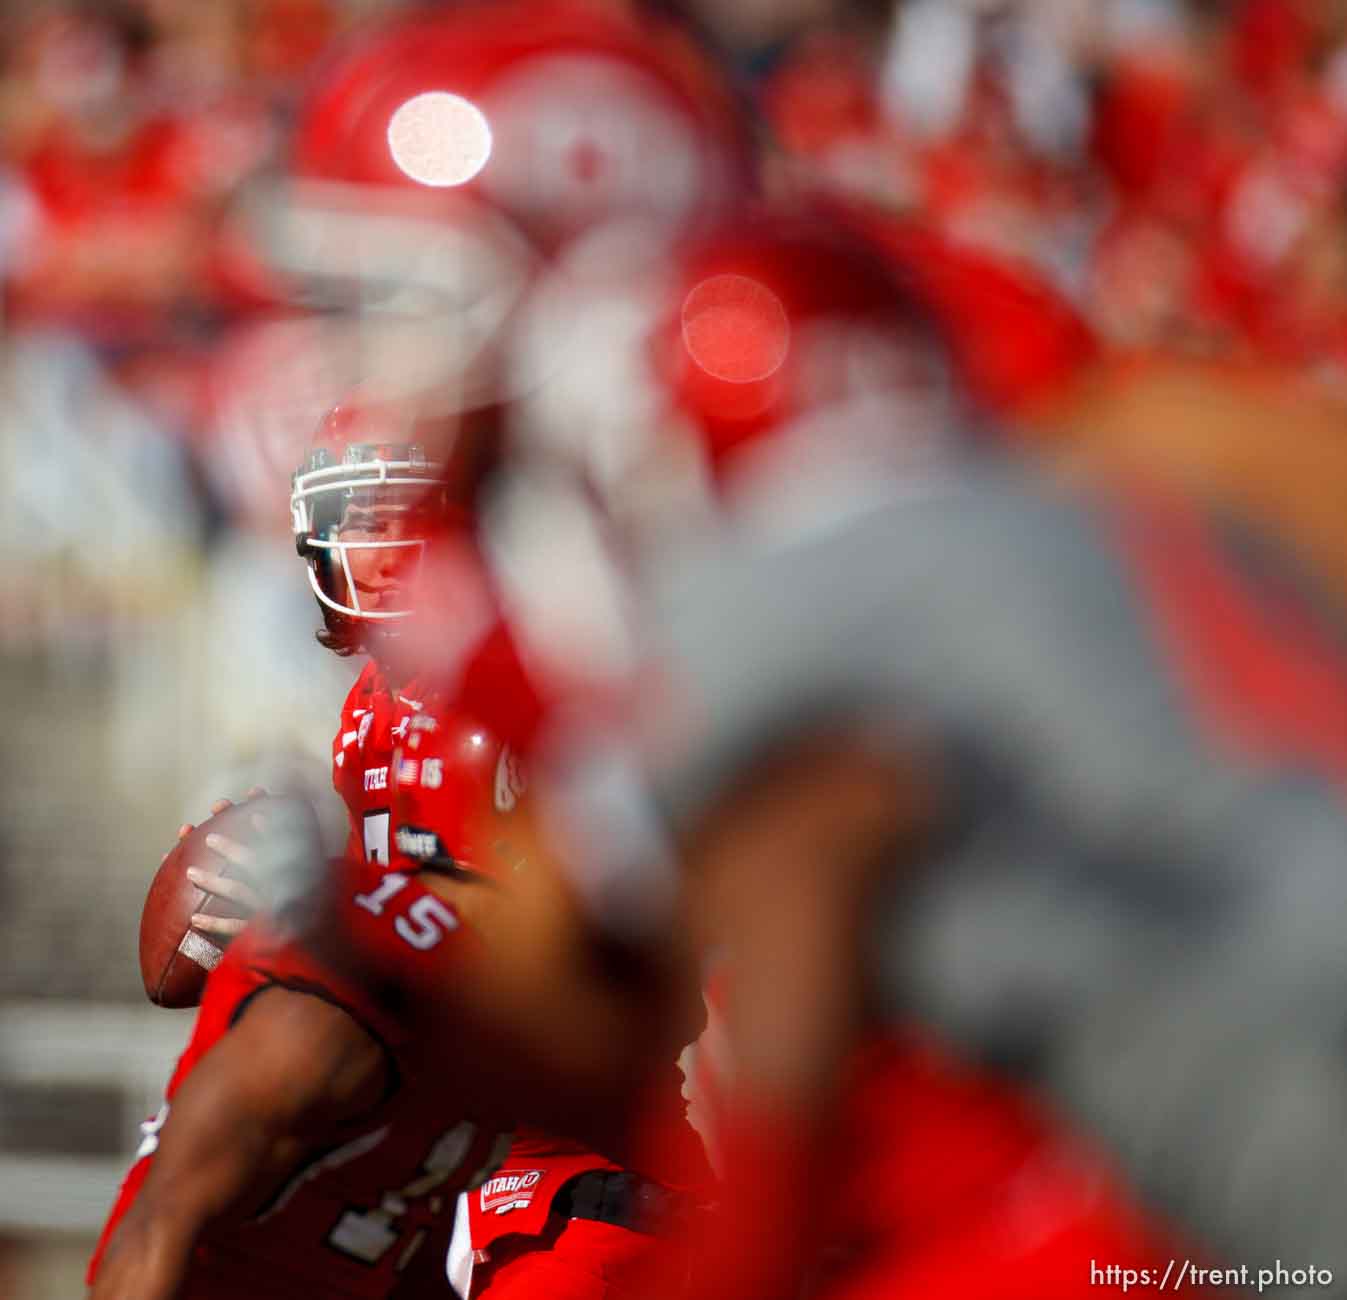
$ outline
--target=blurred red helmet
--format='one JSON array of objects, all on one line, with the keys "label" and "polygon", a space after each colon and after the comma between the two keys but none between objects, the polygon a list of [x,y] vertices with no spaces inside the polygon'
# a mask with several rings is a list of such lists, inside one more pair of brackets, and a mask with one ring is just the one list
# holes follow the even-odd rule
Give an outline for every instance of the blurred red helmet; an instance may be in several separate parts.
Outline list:
[{"label": "blurred red helmet", "polygon": [[979,405],[1001,418],[1016,417],[1065,392],[1098,357],[1099,346],[1093,330],[1077,307],[1033,265],[952,240],[920,225],[878,212],[864,214],[864,232],[914,287],[941,326],[959,382]]},{"label": "blurred red helmet", "polygon": [[511,396],[499,366],[501,338],[541,263],[568,240],[599,221],[633,218],[677,223],[712,212],[746,176],[746,154],[726,95],[695,51],[660,26],[532,0],[418,11],[359,31],[321,70],[297,117],[288,180],[272,196],[256,195],[247,220],[287,298],[329,311],[335,349],[347,360],[349,384],[446,412],[471,410]]},{"label": "blurred red helmet", "polygon": [[480,521],[482,548],[505,621],[474,673],[486,692],[528,728],[557,700],[618,709],[640,659],[630,616],[633,572],[695,545],[721,522],[777,533],[804,526],[887,478],[902,478],[942,461],[953,448],[960,422],[941,338],[921,304],[881,255],[847,225],[814,211],[752,212],[651,251],[648,232],[610,229],[578,242],[539,284],[522,314],[513,361],[525,372],[509,410],[508,450]]},{"label": "blurred red helmet", "polygon": [[673,282],[674,299],[655,335],[655,369],[669,386],[678,408],[699,431],[713,468],[723,472],[767,433],[796,443],[818,436],[840,453],[849,435],[878,416],[886,446],[901,460],[926,452],[950,433],[953,413],[944,338],[906,268],[892,264],[853,219],[852,209],[839,206],[836,210],[760,216],[687,248]]},{"label": "blurred red helmet", "polygon": [[610,229],[578,243],[537,286],[523,314],[513,359],[520,398],[511,411],[516,453],[577,465],[601,497],[611,501],[634,485],[654,488],[730,482],[770,445],[823,442],[822,456],[839,451],[862,426],[880,425],[886,451],[902,458],[927,451],[950,427],[949,388],[942,339],[924,305],[885,256],[853,225],[813,208],[786,212],[751,212],[652,250],[650,234]]},{"label": "blurred red helmet", "polygon": [[329,68],[301,114],[294,145],[294,174],[302,180],[412,194],[448,216],[466,202],[503,218],[546,246],[597,221],[630,214],[682,220],[724,199],[744,171],[746,152],[728,97],[709,67],[677,34],[647,18],[640,25],[572,4],[517,0],[500,4],[471,4],[412,16],[369,34]]}]

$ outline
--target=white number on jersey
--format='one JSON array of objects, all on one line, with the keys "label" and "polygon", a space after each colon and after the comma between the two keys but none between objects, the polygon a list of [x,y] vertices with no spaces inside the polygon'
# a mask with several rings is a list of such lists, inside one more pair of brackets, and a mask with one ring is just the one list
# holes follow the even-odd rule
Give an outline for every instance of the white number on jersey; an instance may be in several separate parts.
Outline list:
[{"label": "white number on jersey", "polygon": [[382,880],[376,889],[367,894],[356,894],[353,899],[356,904],[376,916],[382,915],[386,903],[406,886],[409,877],[401,873],[389,873]]},{"label": "white number on jersey", "polygon": [[405,915],[397,917],[394,922],[395,932],[413,947],[422,951],[428,950],[440,942],[446,933],[458,928],[458,920],[449,907],[433,894],[426,894],[415,900]]},{"label": "white number on jersey", "polygon": [[[473,1148],[478,1133],[477,1126],[469,1121],[463,1121],[441,1135],[432,1146],[414,1177],[401,1187],[383,1192],[377,1207],[370,1209],[346,1209],[328,1235],[328,1245],[369,1265],[377,1264],[398,1242],[402,1231],[398,1220],[408,1212],[410,1202],[430,1196],[451,1179]],[[494,1142],[483,1168],[473,1173],[467,1182],[481,1181],[504,1161],[510,1138],[506,1135]],[[400,1271],[414,1254],[424,1234],[423,1228],[404,1248],[395,1266]]]},{"label": "white number on jersey", "polygon": [[[458,927],[458,919],[450,907],[433,894],[424,894],[413,901],[404,914],[396,917],[393,923],[395,932],[408,944],[419,951],[427,951],[437,945],[445,935]],[[409,877],[402,873],[388,873],[372,892],[354,895],[354,903],[376,916],[381,916],[387,903],[407,885]]]}]

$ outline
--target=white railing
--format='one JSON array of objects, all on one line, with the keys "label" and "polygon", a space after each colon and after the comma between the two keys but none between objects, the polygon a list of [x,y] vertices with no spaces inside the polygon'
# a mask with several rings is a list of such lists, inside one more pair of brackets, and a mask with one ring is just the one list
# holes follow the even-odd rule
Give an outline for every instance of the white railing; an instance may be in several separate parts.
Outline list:
[{"label": "white railing", "polygon": [[34,1087],[107,1087],[121,1091],[123,1153],[114,1156],[0,1151],[0,1231],[94,1232],[101,1225],[138,1142],[140,1122],[158,1111],[165,1085],[190,1031],[193,1015],[153,1008],[103,1004],[35,1001],[0,1004],[0,1083]]}]

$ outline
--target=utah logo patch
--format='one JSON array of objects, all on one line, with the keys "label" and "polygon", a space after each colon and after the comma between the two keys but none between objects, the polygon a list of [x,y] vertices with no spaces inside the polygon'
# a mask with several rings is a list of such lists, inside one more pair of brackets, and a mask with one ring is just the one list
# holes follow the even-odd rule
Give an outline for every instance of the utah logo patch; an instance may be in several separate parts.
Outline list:
[{"label": "utah logo patch", "polygon": [[502,1215],[516,1209],[527,1208],[531,1203],[544,1172],[537,1170],[500,1171],[480,1187],[480,1203],[482,1212]]}]

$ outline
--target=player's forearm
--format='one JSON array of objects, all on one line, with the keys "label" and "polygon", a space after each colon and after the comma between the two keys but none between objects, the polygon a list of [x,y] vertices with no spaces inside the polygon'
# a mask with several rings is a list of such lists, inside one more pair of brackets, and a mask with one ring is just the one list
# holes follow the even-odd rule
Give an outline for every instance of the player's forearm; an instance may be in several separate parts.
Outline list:
[{"label": "player's forearm", "polygon": [[171,1295],[189,1261],[194,1244],[211,1221],[240,1204],[261,1181],[280,1140],[292,1126],[304,1080],[296,1079],[293,1090],[278,1085],[269,1095],[255,1090],[232,1059],[237,1044],[226,1041],[190,1076],[174,1098],[143,1186],[112,1246],[134,1263],[135,1277],[154,1278]]},{"label": "player's forearm", "polygon": [[113,1238],[103,1259],[90,1294],[90,1300],[172,1300],[185,1279],[196,1234],[196,1225],[184,1216],[169,1213],[153,1214],[143,1213],[138,1205],[131,1210]]},{"label": "player's forearm", "polygon": [[237,1206],[263,1177],[286,1126],[265,1113],[243,1114],[217,1114],[216,1128],[203,1131],[199,1125],[189,1141],[161,1148],[161,1153],[171,1156],[153,1169],[140,1196],[147,1209],[167,1221],[186,1223],[197,1232],[214,1218]]},{"label": "player's forearm", "polygon": [[[270,1145],[265,1134],[220,1116],[220,1128],[195,1127],[195,1133],[181,1131],[193,1126],[180,1123],[176,1141],[161,1145],[147,1181],[113,1237],[98,1270],[90,1300],[172,1300],[186,1279],[194,1247],[209,1221],[238,1201],[257,1177]],[[175,1113],[171,1122],[184,1119]]]},{"label": "player's forearm", "polygon": [[277,1122],[269,1115],[246,1113],[243,1105],[214,1105],[218,1096],[209,1087],[175,1104],[144,1186],[114,1237],[100,1266],[90,1300],[173,1300],[186,1278],[195,1245],[209,1222],[238,1203],[257,1181],[279,1135]]},{"label": "player's forearm", "polygon": [[760,1086],[783,1103],[792,1098],[803,1110],[819,1106],[836,1084],[843,1061],[856,1044],[868,1006],[867,942],[877,888],[897,872],[912,871],[935,824],[939,797],[934,780],[911,760],[871,748],[864,738],[825,738],[766,769],[759,783],[733,795],[694,848],[700,878],[708,882],[703,905],[711,938],[734,955],[728,1016],[737,1079],[746,1089]]}]

